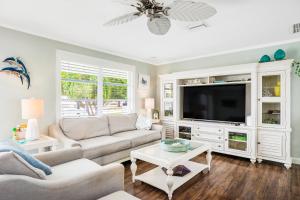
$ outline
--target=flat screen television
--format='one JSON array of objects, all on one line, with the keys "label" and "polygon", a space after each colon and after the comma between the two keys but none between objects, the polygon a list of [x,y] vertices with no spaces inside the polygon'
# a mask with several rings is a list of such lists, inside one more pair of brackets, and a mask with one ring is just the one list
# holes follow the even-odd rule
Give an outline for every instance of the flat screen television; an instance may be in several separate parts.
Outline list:
[{"label": "flat screen television", "polygon": [[217,121],[228,122],[245,123],[246,97],[246,84],[237,84],[233,85],[223,85],[203,86],[199,86],[183,87],[183,118],[186,119]]}]

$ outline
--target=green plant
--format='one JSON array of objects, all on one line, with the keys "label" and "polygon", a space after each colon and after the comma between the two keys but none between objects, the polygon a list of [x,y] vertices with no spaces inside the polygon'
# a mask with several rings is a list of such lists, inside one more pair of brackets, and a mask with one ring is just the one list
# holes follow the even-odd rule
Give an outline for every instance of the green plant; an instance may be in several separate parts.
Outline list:
[{"label": "green plant", "polygon": [[300,77],[300,62],[298,61],[294,61],[292,65],[293,69],[294,67],[295,73],[296,75]]}]

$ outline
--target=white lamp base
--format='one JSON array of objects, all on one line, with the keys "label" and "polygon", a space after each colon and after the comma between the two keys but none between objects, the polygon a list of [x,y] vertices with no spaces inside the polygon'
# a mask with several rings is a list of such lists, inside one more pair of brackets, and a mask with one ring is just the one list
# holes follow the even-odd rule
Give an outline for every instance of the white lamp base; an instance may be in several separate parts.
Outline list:
[{"label": "white lamp base", "polygon": [[152,119],[152,109],[147,109],[147,115],[146,115],[148,119]]},{"label": "white lamp base", "polygon": [[26,134],[25,136],[26,140],[37,140],[39,137],[39,129],[37,119],[29,119],[28,122],[27,127]]}]

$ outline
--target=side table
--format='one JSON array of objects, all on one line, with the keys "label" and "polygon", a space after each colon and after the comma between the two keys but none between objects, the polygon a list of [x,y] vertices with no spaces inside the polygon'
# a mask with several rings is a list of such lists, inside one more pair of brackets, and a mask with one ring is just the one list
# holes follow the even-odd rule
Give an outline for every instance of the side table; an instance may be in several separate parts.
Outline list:
[{"label": "side table", "polygon": [[54,138],[44,135],[40,135],[39,139],[31,141],[27,141],[24,143],[17,143],[20,147],[27,151],[30,151],[37,150],[38,153],[45,152],[45,148],[49,147],[51,151],[56,150],[56,146],[58,145],[58,140]]}]

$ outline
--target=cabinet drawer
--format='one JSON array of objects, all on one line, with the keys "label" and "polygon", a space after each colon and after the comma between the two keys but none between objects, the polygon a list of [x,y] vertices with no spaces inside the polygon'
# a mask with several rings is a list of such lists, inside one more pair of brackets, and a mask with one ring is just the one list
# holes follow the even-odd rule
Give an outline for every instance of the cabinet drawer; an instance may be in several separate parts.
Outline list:
[{"label": "cabinet drawer", "polygon": [[207,127],[199,126],[195,126],[194,128],[196,133],[201,132],[216,133],[216,134],[218,133],[222,133],[224,132],[223,128],[213,127]]},{"label": "cabinet drawer", "polygon": [[201,132],[199,133],[193,133],[192,136],[201,140],[206,140],[219,142],[224,140],[224,139],[223,135],[221,135],[206,133]]},{"label": "cabinet drawer", "polygon": [[270,157],[281,158],[285,156],[284,153],[284,147],[285,137],[283,132],[279,132],[263,131],[259,131],[258,136],[258,154],[261,156]]},{"label": "cabinet drawer", "polygon": [[218,151],[224,151],[224,144],[223,143],[211,142],[206,141],[198,139],[195,140],[197,140],[210,145],[212,150],[215,151],[213,150]]},{"label": "cabinet drawer", "polygon": [[210,143],[213,150],[220,151],[224,151],[224,145],[225,144],[212,142]]}]

